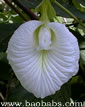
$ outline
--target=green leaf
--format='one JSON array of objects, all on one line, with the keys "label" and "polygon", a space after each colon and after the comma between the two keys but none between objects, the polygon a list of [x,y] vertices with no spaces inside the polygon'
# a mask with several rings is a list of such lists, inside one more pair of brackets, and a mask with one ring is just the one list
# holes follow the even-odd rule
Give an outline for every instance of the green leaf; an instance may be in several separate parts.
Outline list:
[{"label": "green leaf", "polygon": [[81,6],[82,5],[78,2],[76,1],[78,0],[72,0],[73,3],[76,8],[83,12],[85,12],[85,7]]},{"label": "green leaf", "polygon": [[15,24],[0,24],[0,52],[4,51],[5,52],[7,48],[8,44],[8,42],[14,31],[18,28],[21,23],[17,23]]},{"label": "green leaf", "polygon": [[24,7],[29,8],[36,8],[36,6],[38,6],[42,0],[19,0],[19,1]]},{"label": "green leaf", "polygon": [[[85,82],[80,75],[77,75],[79,76],[73,77],[71,85],[72,92],[72,96],[73,100],[78,102],[79,101],[84,101],[85,97]],[[81,87],[81,88],[80,89],[80,87]]]},{"label": "green leaf", "polygon": [[85,41],[81,43],[80,45],[81,53],[80,51],[81,55],[81,59],[83,64],[85,65]]},{"label": "green leaf", "polygon": [[34,96],[30,93],[25,90],[19,83],[16,87],[10,89],[9,92],[8,101],[20,101],[24,102],[26,99],[29,100],[33,100],[34,98]]},{"label": "green leaf", "polygon": [[23,22],[23,19],[19,16],[14,17],[16,16],[13,17],[12,15],[10,20],[12,20],[14,24],[15,23],[19,23]]},{"label": "green leaf", "polygon": [[1,13],[4,9],[3,5],[1,3],[0,5],[0,11]]},{"label": "green leaf", "polygon": [[11,76],[10,73],[11,73],[9,64],[8,63],[7,59],[6,55],[7,57],[6,53],[0,52],[0,80],[9,80]]},{"label": "green leaf", "polygon": [[0,61],[7,63],[8,63],[7,58],[7,54],[3,52],[0,52]]},{"label": "green leaf", "polygon": [[85,0],[77,0],[77,2],[81,3],[81,4],[85,5]]},{"label": "green leaf", "polygon": [[[81,10],[76,9],[75,6],[73,6],[67,2],[66,2],[62,0],[56,0],[67,9],[72,12],[75,16],[83,20],[85,20],[85,13],[80,11]],[[53,5],[56,11],[57,15],[59,15],[65,17],[70,17],[70,16],[58,7],[54,4]]]}]

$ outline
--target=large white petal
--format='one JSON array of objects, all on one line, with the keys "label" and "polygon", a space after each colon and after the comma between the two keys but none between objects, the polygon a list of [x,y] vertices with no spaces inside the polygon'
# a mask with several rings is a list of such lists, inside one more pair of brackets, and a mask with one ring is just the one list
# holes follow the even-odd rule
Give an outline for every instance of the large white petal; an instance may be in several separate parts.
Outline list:
[{"label": "large white petal", "polygon": [[9,61],[9,63],[12,67],[16,75],[20,81],[23,87],[29,91],[30,92],[34,93],[36,95],[34,96],[40,97],[40,94],[42,94],[36,91],[40,91],[40,86],[41,68],[39,65],[40,65],[41,58],[39,57],[41,56],[39,52],[38,53],[35,47],[34,46],[33,41],[33,37],[35,30],[43,23],[39,21],[30,21],[28,22],[27,22],[19,27],[14,33],[9,42],[8,47],[8,55],[7,57]]},{"label": "large white petal", "polygon": [[[78,44],[77,40],[71,32],[69,32],[69,31],[65,26],[64,24],[54,23],[49,23],[48,25],[54,32],[56,37],[54,49],[48,54],[48,62],[51,62],[48,64],[53,64],[55,68],[56,69],[52,71],[55,71],[56,75],[59,76],[60,80],[62,80],[63,83],[67,81],[78,72],[78,64],[79,56],[80,56]],[[53,67],[52,65],[51,67]],[[61,73],[63,74],[60,74]]]},{"label": "large white petal", "polygon": [[[35,30],[42,24],[40,21],[30,21],[20,26],[15,32],[9,42],[8,49],[8,58],[9,62],[13,69],[16,75],[20,81],[23,87],[27,90],[32,93],[37,97],[39,98],[39,97],[43,98],[49,95],[53,94],[58,90],[59,90],[62,85],[66,82],[74,75],[77,73],[78,69],[79,50],[78,45],[76,38],[72,35],[64,25],[57,23],[49,23],[47,26],[54,32],[55,36],[56,39],[53,40],[55,40],[52,46],[53,46],[52,50],[37,50],[34,45],[33,38]],[[52,36],[54,36],[53,34]]]}]

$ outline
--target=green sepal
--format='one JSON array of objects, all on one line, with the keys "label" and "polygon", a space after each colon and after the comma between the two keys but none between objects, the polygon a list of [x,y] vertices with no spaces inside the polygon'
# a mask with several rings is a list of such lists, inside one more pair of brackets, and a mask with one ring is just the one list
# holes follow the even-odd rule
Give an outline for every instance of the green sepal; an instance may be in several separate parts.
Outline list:
[{"label": "green sepal", "polygon": [[36,9],[41,15],[40,20],[45,22],[46,23],[47,23],[53,20],[53,19],[56,15],[56,13],[52,5],[51,4],[50,0],[42,0],[42,1],[38,7]]}]

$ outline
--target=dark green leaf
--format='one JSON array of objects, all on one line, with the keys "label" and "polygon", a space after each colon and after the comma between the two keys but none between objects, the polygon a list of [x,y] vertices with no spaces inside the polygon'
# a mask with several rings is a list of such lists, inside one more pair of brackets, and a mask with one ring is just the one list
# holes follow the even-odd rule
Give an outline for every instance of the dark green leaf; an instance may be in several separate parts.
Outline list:
[{"label": "dark green leaf", "polygon": [[20,16],[16,16],[16,17],[11,16],[11,21],[12,19],[13,23],[18,23],[23,22],[23,20]]},{"label": "dark green leaf", "polygon": [[[72,97],[74,101],[84,101],[85,99],[85,83],[81,76],[77,75],[79,76],[74,77],[72,80]],[[82,71],[81,70],[81,72],[82,72]]]},{"label": "dark green leaf", "polygon": [[[85,20],[85,13],[80,11],[73,6],[69,4],[67,3],[69,2],[65,2],[62,0],[56,0],[67,9],[73,13],[74,15],[83,20]],[[71,17],[61,9],[54,4],[53,5],[56,11],[57,15],[59,15],[65,17]]]},{"label": "dark green leaf", "polygon": [[80,3],[78,2],[76,1],[78,0],[72,0],[73,3],[76,8],[83,12],[85,12],[85,7],[82,7]]},{"label": "dark green leaf", "polygon": [[81,4],[85,5],[85,0],[77,0],[77,2],[81,3]]},{"label": "dark green leaf", "polygon": [[1,13],[4,9],[2,4],[0,4],[0,11]]},{"label": "dark green leaf", "polygon": [[40,0],[19,0],[19,1],[24,7],[29,8],[34,8],[38,5],[40,5],[38,4],[42,1]]},{"label": "dark green leaf", "polygon": [[17,24],[0,24],[0,52],[5,51],[6,51],[8,43],[8,42],[14,31],[18,28],[20,24],[19,23]]},{"label": "dark green leaf", "polygon": [[27,92],[20,84],[18,85],[14,88],[11,88],[9,93],[8,100],[11,101],[22,101],[22,102],[26,100],[27,98],[27,100],[31,100],[35,98],[34,97],[31,93]]},{"label": "dark green leaf", "polygon": [[7,54],[3,52],[0,52],[0,61],[7,63],[8,63],[7,58]]},{"label": "dark green leaf", "polygon": [[9,80],[11,77],[10,73],[11,75],[10,66],[6,63],[5,63],[2,61],[0,61],[0,80]]},{"label": "dark green leaf", "polygon": [[80,44],[81,53],[80,51],[81,55],[81,60],[79,61],[82,61],[81,64],[82,62],[85,66],[85,41]]},{"label": "dark green leaf", "polygon": [[7,58],[7,54],[3,52],[0,52],[0,80],[9,80],[11,76],[10,73],[10,66],[8,64]]}]

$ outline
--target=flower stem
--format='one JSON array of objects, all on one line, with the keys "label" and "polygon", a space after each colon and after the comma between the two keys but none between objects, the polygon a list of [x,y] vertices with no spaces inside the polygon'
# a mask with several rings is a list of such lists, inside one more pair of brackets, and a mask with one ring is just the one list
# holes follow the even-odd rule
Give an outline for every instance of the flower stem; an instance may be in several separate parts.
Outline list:
[{"label": "flower stem", "polygon": [[78,22],[81,26],[85,28],[85,25],[73,14],[67,9],[60,4],[60,3],[55,0],[50,0],[54,3],[60,8],[68,14]]}]

